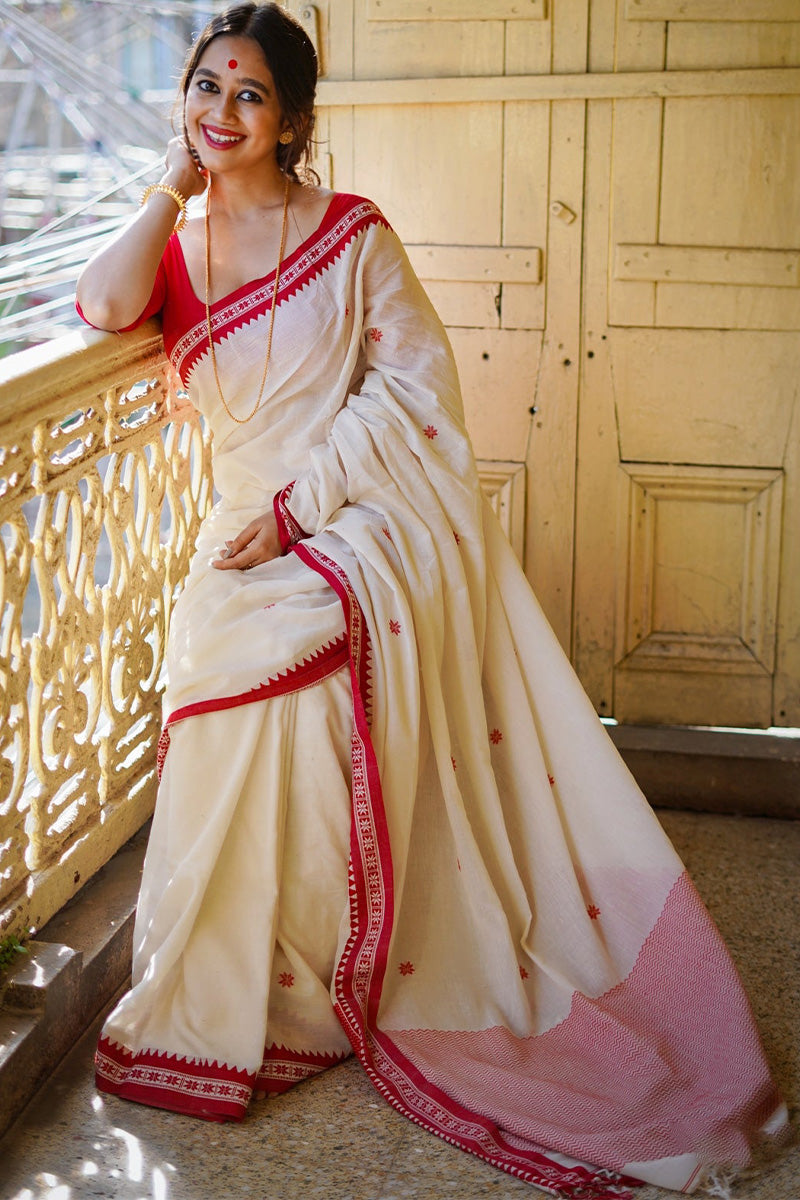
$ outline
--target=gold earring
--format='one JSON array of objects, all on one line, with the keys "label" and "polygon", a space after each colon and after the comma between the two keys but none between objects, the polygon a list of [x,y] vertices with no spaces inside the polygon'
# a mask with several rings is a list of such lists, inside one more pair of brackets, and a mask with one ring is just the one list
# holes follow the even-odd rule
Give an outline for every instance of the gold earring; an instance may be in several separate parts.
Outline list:
[{"label": "gold earring", "polygon": [[280,134],[278,141],[283,145],[289,145],[294,139],[294,135],[291,129],[287,129]]}]

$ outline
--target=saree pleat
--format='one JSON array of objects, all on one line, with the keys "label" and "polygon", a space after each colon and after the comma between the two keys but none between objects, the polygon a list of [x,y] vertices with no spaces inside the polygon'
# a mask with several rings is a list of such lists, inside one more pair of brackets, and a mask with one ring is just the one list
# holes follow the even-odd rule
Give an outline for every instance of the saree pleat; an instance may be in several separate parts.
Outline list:
[{"label": "saree pleat", "polygon": [[[347,899],[347,869],[350,820],[350,761],[349,682],[341,669],[323,683],[292,694],[178,722],[172,733],[146,860],[134,932],[133,985],[105,1026],[107,1053],[125,1068],[119,1094],[207,1117],[241,1117],[253,1090],[284,1090],[269,1063],[279,1050],[295,1062],[321,1056],[325,1067],[349,1052],[349,1046],[330,1004],[330,987]],[[192,1078],[214,1063],[224,1076],[203,1086]],[[321,795],[318,778],[327,780]]]}]

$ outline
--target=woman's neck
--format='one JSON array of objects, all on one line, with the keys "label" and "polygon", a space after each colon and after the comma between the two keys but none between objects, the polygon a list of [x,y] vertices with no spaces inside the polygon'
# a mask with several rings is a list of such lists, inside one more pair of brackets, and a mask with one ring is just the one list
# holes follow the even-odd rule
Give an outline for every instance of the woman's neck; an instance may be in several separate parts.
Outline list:
[{"label": "woman's neck", "polygon": [[227,173],[214,175],[211,180],[212,193],[211,198],[212,210],[231,219],[242,218],[281,207],[284,201],[287,178],[276,166],[273,170],[245,174]]}]

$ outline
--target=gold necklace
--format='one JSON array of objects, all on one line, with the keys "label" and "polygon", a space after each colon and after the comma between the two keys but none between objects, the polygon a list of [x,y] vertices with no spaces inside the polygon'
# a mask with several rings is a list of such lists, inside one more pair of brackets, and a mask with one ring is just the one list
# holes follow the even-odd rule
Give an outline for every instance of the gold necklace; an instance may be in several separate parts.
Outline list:
[{"label": "gold necklace", "polygon": [[253,417],[261,402],[270,361],[276,304],[280,278],[280,271],[285,245],[287,226],[289,191],[290,181],[287,176],[285,187],[281,235],[273,289],[265,362],[258,396],[251,412],[244,418],[237,417],[230,409],[225,400],[220,382],[213,340],[209,300],[210,288],[210,220],[211,181],[209,180],[205,213],[205,305],[207,329],[211,361],[219,398],[229,417],[238,424],[245,424]]}]

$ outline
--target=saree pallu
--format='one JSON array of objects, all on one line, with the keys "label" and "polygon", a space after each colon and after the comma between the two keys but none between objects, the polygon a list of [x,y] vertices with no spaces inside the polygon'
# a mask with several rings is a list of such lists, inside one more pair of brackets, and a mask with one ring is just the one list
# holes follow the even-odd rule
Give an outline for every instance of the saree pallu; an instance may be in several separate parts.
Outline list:
[{"label": "saree pallu", "polygon": [[[169,357],[213,430],[215,484],[222,497],[205,523],[170,633],[160,789],[137,916],[133,986],[106,1022],[97,1057],[98,1086],[129,1098],[217,1120],[242,1118],[254,1089],[278,1092],[355,1052],[379,1092],[406,1116],[454,1144],[555,1195],[625,1198],[638,1181],[692,1192],[714,1164],[744,1165],[758,1136],[777,1133],[786,1122],[735,967],[680,861],[601,726],[479,488],[448,341],[392,230],[369,200],[334,194],[321,226],[285,263],[280,277],[267,396],[249,424],[238,427],[224,412],[211,368],[203,308],[190,286],[178,238],[171,239],[147,313],[160,311]],[[216,353],[228,405],[246,413],[259,380],[274,277],[250,283],[211,307]],[[224,542],[272,505],[285,555],[245,573],[211,568]]]}]

